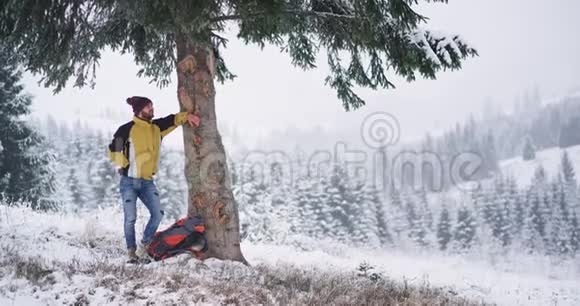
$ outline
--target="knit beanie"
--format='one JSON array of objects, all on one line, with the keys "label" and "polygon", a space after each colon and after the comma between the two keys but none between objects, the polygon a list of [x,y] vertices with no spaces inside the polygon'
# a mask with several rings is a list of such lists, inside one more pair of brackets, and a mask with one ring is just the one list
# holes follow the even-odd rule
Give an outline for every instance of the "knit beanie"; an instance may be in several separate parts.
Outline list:
[{"label": "knit beanie", "polygon": [[153,102],[149,99],[150,98],[135,96],[126,99],[127,103],[132,106],[133,111],[135,115],[139,114],[144,107],[148,104]]}]

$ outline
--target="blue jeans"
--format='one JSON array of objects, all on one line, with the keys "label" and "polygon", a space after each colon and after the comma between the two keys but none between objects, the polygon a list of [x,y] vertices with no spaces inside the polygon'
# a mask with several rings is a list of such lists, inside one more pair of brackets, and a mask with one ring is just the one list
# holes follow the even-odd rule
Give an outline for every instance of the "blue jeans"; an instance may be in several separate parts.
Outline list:
[{"label": "blue jeans", "polygon": [[120,188],[121,197],[123,202],[124,216],[124,231],[126,243],[128,249],[136,249],[135,225],[137,214],[136,203],[138,198],[144,203],[150,214],[150,218],[145,228],[141,242],[145,244],[151,241],[160,223],[164,213],[161,209],[159,194],[153,180],[148,180],[123,176],[121,175]]}]

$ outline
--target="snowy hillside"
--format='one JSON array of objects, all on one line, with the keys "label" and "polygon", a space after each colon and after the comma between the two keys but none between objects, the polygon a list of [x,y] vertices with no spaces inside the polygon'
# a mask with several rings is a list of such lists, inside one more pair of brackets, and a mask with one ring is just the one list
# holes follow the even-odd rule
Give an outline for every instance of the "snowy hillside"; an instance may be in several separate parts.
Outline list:
[{"label": "snowy hillside", "polygon": [[[565,150],[555,147],[536,152],[536,156],[535,160],[524,161],[521,156],[506,160],[500,161],[500,170],[504,175],[512,177],[515,179],[519,186],[526,186],[530,184],[534,175],[536,168],[541,165],[546,171],[549,178],[556,176],[559,171],[562,155]],[[566,149],[568,153],[574,169],[580,169],[580,146],[574,146]]]},{"label": "snowy hillside", "polygon": [[[360,304],[434,304],[438,303],[470,305],[459,298],[467,298],[476,302],[490,302],[502,305],[576,305],[580,304],[579,269],[556,269],[549,263],[521,257],[494,267],[483,263],[454,256],[413,255],[384,250],[378,251],[352,249],[335,244],[302,241],[301,248],[244,243],[243,250],[252,267],[211,259],[201,262],[186,255],[145,266],[133,266],[125,264],[121,227],[122,214],[119,210],[110,208],[85,215],[71,214],[40,214],[27,208],[0,206],[0,248],[3,254],[0,263],[0,305],[38,305],[73,304],[77,305],[128,304],[144,305],[157,304],[300,304]],[[373,268],[363,273],[358,267],[364,263]],[[141,217],[136,228],[142,228],[145,220]]]}]

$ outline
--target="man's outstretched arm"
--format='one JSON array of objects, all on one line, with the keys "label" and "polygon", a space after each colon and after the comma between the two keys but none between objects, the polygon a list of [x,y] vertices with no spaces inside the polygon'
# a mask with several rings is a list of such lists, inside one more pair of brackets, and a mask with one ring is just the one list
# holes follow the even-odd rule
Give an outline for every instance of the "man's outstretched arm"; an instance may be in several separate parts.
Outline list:
[{"label": "man's outstretched arm", "polygon": [[153,124],[156,124],[160,129],[161,133],[161,137],[165,137],[167,135],[176,128],[181,125],[187,122],[193,127],[199,126],[200,122],[200,118],[196,115],[186,112],[181,112],[176,114],[172,114],[165,117],[153,120]]}]

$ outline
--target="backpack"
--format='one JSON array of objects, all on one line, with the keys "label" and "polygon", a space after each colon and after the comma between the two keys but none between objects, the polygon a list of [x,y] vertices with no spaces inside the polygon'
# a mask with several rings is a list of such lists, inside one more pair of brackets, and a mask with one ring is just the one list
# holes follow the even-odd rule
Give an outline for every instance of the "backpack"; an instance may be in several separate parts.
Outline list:
[{"label": "backpack", "polygon": [[[197,216],[193,216],[180,219],[168,228],[162,231],[156,232],[147,250],[150,257],[157,261],[165,259],[182,253],[189,252],[193,253],[196,257],[200,258],[203,253],[207,251],[208,247],[207,241],[204,235],[205,231],[205,227],[201,218]],[[200,252],[193,249],[193,245],[199,245],[204,245]]]}]

